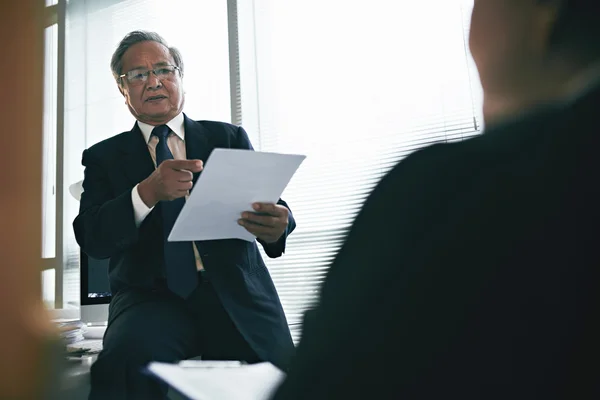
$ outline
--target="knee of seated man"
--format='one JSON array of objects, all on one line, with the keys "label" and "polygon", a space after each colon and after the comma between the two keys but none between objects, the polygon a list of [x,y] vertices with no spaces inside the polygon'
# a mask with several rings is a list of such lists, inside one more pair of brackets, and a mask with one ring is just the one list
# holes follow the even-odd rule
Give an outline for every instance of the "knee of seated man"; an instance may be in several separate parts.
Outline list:
[{"label": "knee of seated man", "polygon": [[169,362],[178,360],[184,357],[176,347],[168,344],[170,343],[161,335],[161,332],[150,332],[135,328],[123,331],[113,332],[105,338],[103,349],[104,355],[114,359],[118,359],[132,363],[146,363],[150,361],[162,361]]}]

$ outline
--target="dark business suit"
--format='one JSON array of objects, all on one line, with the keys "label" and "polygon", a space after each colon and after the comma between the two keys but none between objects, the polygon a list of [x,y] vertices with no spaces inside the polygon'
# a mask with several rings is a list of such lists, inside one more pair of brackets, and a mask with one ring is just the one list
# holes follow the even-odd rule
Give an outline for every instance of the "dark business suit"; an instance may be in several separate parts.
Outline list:
[{"label": "dark business suit", "polygon": [[[185,356],[198,356],[187,345],[195,341],[197,325],[185,319],[189,315],[201,317],[211,307],[222,307],[258,360],[267,360],[285,368],[294,349],[286,319],[273,283],[261,257],[256,243],[239,240],[196,241],[209,282],[208,289],[192,295],[186,304],[166,289],[165,269],[163,264],[163,234],[159,203],[137,228],[135,223],[131,195],[132,188],[152,173],[155,168],[143,136],[136,123],[133,129],[99,143],[84,152],[85,177],[79,215],[74,222],[76,238],[85,253],[96,258],[110,258],[109,276],[113,299],[110,306],[109,323],[105,337],[105,347],[112,347],[99,356],[98,366],[103,357],[119,356],[118,351],[136,351],[129,349],[112,349],[122,345],[124,335],[133,335],[149,342],[146,347],[155,346],[163,349],[161,328],[154,332],[131,332],[131,320],[148,325],[154,317],[157,325],[163,320],[166,327],[173,326],[181,330],[168,346],[183,345],[170,352],[152,351],[153,359],[175,359]],[[253,149],[243,128],[219,122],[193,121],[185,117],[185,144],[187,159],[202,159],[205,163],[214,148]],[[269,257],[279,257],[284,251],[287,237],[296,226],[291,213],[287,230],[278,242],[263,246]],[[205,356],[219,358],[236,358],[235,353],[211,354],[211,347],[200,350]],[[226,340],[227,336],[220,338],[219,332],[212,332],[212,340]],[[281,199],[278,203],[288,207]],[[195,173],[194,182],[199,178]]]},{"label": "dark business suit", "polygon": [[274,398],[278,400],[307,399],[508,399],[599,398],[599,384],[600,253],[598,249],[600,226],[600,85],[571,102],[546,106],[496,127],[478,137],[459,143],[436,145],[408,157],[396,167],[377,186],[360,213],[324,284],[320,307],[307,317],[304,332],[288,377]]}]

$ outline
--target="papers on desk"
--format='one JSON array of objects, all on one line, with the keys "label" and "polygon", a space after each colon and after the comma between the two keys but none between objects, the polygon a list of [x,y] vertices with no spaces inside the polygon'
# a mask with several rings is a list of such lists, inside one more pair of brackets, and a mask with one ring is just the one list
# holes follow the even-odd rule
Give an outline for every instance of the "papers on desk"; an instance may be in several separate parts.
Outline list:
[{"label": "papers on desk", "polygon": [[237,223],[243,211],[252,211],[252,203],[257,202],[276,203],[294,174],[306,156],[251,151],[236,149],[215,149],[211,154],[200,176],[180,213],[168,238],[169,241],[183,241],[229,239],[240,239],[253,242],[256,238]]},{"label": "papers on desk", "polygon": [[79,342],[85,340],[83,335],[85,326],[80,320],[76,319],[62,319],[57,319],[53,320],[53,322],[57,328],[60,333],[60,335],[66,345],[68,345]]},{"label": "papers on desk", "polygon": [[237,367],[226,366],[220,367],[212,365],[202,366],[203,361],[195,361],[195,366],[189,366],[185,367],[181,365],[153,362],[149,364],[148,369],[149,373],[157,377],[182,394],[192,400],[268,400],[285,377],[285,373],[280,370],[270,363],[266,362],[249,365],[241,365]]}]

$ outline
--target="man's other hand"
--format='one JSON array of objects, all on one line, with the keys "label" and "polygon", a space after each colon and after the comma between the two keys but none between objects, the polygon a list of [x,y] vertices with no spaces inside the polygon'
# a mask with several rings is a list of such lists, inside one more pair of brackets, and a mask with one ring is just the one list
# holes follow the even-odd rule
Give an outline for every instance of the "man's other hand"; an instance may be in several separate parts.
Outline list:
[{"label": "man's other hand", "polygon": [[242,218],[238,220],[238,223],[259,239],[267,243],[276,243],[286,230],[288,223],[289,210],[285,207],[277,204],[267,203],[255,203],[253,206],[254,212],[246,212],[242,213]]},{"label": "man's other hand", "polygon": [[193,174],[202,171],[203,167],[203,160],[164,160],[152,174],[138,185],[138,192],[143,202],[150,208],[154,206],[160,201],[169,201],[186,196],[193,185]]}]

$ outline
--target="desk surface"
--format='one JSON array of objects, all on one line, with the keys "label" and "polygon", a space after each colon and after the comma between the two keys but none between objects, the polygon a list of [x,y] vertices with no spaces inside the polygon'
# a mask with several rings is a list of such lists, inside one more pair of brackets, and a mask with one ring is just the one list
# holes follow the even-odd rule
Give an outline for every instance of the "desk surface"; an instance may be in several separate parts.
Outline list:
[{"label": "desk surface", "polygon": [[98,355],[92,355],[88,356],[84,356],[79,359],[76,359],[65,361],[65,367],[63,371],[63,376],[60,385],[60,399],[79,400],[85,400],[88,398],[90,389],[90,370],[91,366],[96,359]]},{"label": "desk surface", "polygon": [[92,352],[97,353],[102,349],[102,339],[84,339],[86,340],[79,341],[75,343],[70,344],[66,346],[68,350],[72,350],[85,348],[92,349]]},{"label": "desk surface", "polygon": [[92,355],[79,357],[80,359],[78,360],[74,358],[67,361],[66,374],[68,378],[80,376],[89,374],[91,366],[97,359],[97,354]]}]

